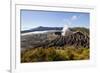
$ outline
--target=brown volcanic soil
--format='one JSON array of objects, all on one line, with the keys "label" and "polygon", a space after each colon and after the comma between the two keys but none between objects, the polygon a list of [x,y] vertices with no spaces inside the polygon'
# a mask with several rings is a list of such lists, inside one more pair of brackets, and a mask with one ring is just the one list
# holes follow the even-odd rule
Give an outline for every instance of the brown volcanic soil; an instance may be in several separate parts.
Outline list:
[{"label": "brown volcanic soil", "polygon": [[35,34],[32,35],[22,36],[21,43],[21,48],[23,49],[36,48],[41,47],[45,48],[52,47],[56,47],[71,46],[80,47],[89,48],[89,36],[79,31],[75,31],[77,32],[73,32],[72,34],[68,35],[68,34],[65,36],[60,36],[62,35],[57,36],[54,38],[50,40],[48,38],[48,34],[41,34],[33,35]]},{"label": "brown volcanic soil", "polygon": [[81,32],[76,32],[70,35],[64,36],[59,36],[55,39],[51,41],[46,45],[49,47],[56,46],[60,46],[61,47],[66,45],[70,46],[74,45],[72,46],[81,47],[89,48],[89,36],[86,35]]}]

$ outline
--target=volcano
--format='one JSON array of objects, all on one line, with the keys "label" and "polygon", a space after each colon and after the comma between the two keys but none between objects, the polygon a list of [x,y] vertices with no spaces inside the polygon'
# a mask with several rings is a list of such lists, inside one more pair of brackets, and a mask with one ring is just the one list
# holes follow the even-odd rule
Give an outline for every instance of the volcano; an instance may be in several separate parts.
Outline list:
[{"label": "volcano", "polygon": [[42,43],[37,45],[36,47],[45,47],[43,48],[48,47],[58,47],[71,46],[80,47],[89,48],[89,36],[79,31],[75,32],[69,35],[68,34],[64,36],[60,35],[62,36],[57,36],[55,39],[43,42]]},{"label": "volcano", "polygon": [[63,29],[58,30],[60,31],[55,30],[54,32],[48,32],[44,33],[32,34],[29,35],[29,34],[21,36],[21,50],[25,50],[28,49],[41,47],[45,48],[52,47],[60,47],[69,46],[73,46],[77,48],[77,47],[81,48],[79,47],[89,48],[89,39],[90,41],[89,33],[89,29],[83,28],[77,27],[79,28],[70,28],[66,27]]}]

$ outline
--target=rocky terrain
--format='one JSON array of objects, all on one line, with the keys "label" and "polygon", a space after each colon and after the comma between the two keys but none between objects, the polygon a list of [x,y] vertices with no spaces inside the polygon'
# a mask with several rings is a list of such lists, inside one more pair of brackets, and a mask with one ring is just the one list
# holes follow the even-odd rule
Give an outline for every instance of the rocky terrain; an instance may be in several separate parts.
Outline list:
[{"label": "rocky terrain", "polygon": [[[57,47],[70,46],[80,47],[89,48],[89,37],[88,33],[81,31],[78,30],[77,32],[74,28],[74,32],[70,34],[64,35],[66,36],[59,35],[55,36],[51,34],[47,33],[41,34],[37,34],[27,35],[21,36],[21,49],[23,50],[29,48],[27,49],[31,48],[44,47],[42,48],[49,47],[55,47],[53,46]],[[52,38],[50,38],[51,35]]]}]

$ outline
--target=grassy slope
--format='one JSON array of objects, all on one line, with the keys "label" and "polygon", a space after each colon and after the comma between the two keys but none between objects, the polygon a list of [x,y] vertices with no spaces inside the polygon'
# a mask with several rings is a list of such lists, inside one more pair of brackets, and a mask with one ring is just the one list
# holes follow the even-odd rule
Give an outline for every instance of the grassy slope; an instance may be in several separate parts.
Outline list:
[{"label": "grassy slope", "polygon": [[52,61],[58,61],[73,60],[84,60],[89,59],[89,49],[88,48],[84,48],[76,49],[76,48],[72,46],[71,48],[71,46],[69,47],[64,46],[66,47],[61,48],[63,47],[58,47],[54,48],[56,47],[43,48],[39,47],[41,48],[37,48],[24,51],[21,53],[21,61],[22,63],[29,62],[37,62]]}]

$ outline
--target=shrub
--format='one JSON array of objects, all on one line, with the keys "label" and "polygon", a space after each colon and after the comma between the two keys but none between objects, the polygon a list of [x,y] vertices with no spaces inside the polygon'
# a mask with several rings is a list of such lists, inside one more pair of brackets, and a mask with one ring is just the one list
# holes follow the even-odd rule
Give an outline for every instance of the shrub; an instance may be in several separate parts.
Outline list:
[{"label": "shrub", "polygon": [[89,59],[89,53],[90,49],[84,48],[76,49],[76,48],[72,46],[69,47],[67,46],[62,47],[64,48],[60,47],[55,47],[57,48],[54,47],[42,48],[43,47],[35,48],[24,51],[21,52],[21,61],[22,63],[29,62],[37,62],[52,61],[60,61],[75,60],[82,60]]}]

